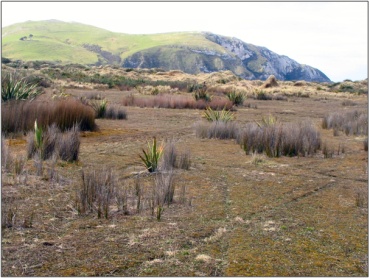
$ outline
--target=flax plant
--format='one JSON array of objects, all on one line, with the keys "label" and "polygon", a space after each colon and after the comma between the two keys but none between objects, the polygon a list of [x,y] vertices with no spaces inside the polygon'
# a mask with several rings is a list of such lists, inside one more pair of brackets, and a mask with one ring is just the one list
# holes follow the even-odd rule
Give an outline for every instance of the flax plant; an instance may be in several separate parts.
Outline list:
[{"label": "flax plant", "polygon": [[203,114],[203,117],[207,119],[208,121],[213,122],[217,121],[217,122],[221,121],[222,122],[228,122],[234,119],[235,117],[233,113],[231,111],[224,109],[220,111],[216,111],[209,107],[207,107]]},{"label": "flax plant", "polygon": [[158,167],[158,163],[160,159],[163,154],[163,150],[164,148],[162,143],[158,148],[157,145],[156,137],[153,138],[153,142],[152,144],[148,143],[148,148],[147,153],[143,148],[142,152],[143,151],[144,156],[140,155],[139,156],[144,163],[149,172],[156,172],[156,171]]}]

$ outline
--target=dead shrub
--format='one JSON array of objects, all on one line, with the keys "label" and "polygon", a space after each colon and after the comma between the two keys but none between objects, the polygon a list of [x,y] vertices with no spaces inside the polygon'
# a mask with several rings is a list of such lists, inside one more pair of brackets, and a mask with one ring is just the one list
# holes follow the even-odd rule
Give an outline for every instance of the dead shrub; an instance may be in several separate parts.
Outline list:
[{"label": "dead shrub", "polygon": [[76,204],[76,208],[79,214],[84,214],[93,212],[97,213],[98,219],[103,217],[107,219],[109,218],[109,208],[110,204],[113,199],[116,188],[117,183],[116,178],[112,171],[104,169],[99,171],[95,170],[88,170],[84,169],[81,174],[82,178],[82,182],[77,189]]}]

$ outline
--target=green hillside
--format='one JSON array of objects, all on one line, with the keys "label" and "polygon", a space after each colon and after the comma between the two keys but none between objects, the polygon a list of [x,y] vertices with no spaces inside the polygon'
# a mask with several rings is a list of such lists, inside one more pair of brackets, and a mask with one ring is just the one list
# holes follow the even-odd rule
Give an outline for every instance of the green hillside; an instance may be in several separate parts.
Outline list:
[{"label": "green hillside", "polygon": [[153,34],[132,34],[116,33],[92,26],[78,23],[70,23],[54,20],[45,21],[29,21],[8,26],[2,29],[2,57],[12,60],[57,62],[62,64],[73,63],[88,65],[114,65],[129,68],[160,68],[164,70],[179,70],[193,74],[203,72],[207,73],[212,72],[229,70],[240,77],[247,79],[260,79],[264,80],[273,75],[280,80],[301,80],[323,82],[331,81],[322,72],[311,67],[302,65],[286,56],[282,56],[265,48],[246,43],[238,39],[205,32],[184,32]]},{"label": "green hillside", "polygon": [[[5,27],[2,30],[2,56],[12,59],[18,59],[27,61],[34,60],[38,60],[59,61],[64,63],[68,63],[72,62],[76,63],[91,64],[98,62],[98,54],[88,50],[84,46],[84,44],[99,45],[102,50],[121,57],[122,60],[136,52],[155,47],[167,45],[180,45],[202,49],[209,48],[224,54],[225,50],[222,47],[208,40],[200,33],[187,32],[146,35],[136,35],[117,33],[112,32],[91,26],[78,23],[69,23],[53,20],[46,21],[30,21]],[[19,40],[26,35],[26,40]],[[31,33],[33,38],[28,38]]]}]

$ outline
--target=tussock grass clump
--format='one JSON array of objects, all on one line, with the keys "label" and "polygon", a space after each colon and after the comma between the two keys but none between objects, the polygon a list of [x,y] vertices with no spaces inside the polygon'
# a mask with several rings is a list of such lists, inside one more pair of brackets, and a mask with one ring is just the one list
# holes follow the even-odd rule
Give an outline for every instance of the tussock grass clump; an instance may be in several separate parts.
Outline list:
[{"label": "tussock grass clump", "polygon": [[298,123],[277,123],[269,125],[259,125],[255,123],[249,123],[242,129],[240,131],[237,137],[237,141],[247,154],[252,153],[265,153],[268,157],[291,156],[305,156],[314,154],[321,147],[321,141],[319,132],[308,121]]},{"label": "tussock grass clump", "polygon": [[170,141],[165,145],[164,149],[164,153],[162,157],[161,165],[161,169],[165,171],[171,170],[176,168],[180,169],[189,170],[191,163],[190,155],[190,151],[186,151],[181,153],[178,152],[174,143],[174,142]]},{"label": "tussock grass clump", "polygon": [[338,130],[343,132],[347,135],[368,135],[368,117],[367,113],[355,110],[344,113],[338,112],[331,113],[325,116],[322,121],[322,129],[331,129]]},{"label": "tussock grass clump", "polygon": [[224,108],[228,110],[232,109],[233,103],[227,99],[219,98],[214,98],[208,102],[202,99],[197,100],[197,101],[187,96],[175,95],[169,95],[165,94],[163,95],[159,95],[148,97],[136,97],[132,95],[125,97],[121,103],[125,106],[137,106],[142,108],[146,107],[151,108],[158,108],[181,109],[198,109],[202,110],[207,108],[205,107],[210,107],[215,110],[220,110]]},{"label": "tussock grass clump", "polygon": [[40,143],[37,143],[35,131],[27,133],[27,155],[28,159],[35,157],[36,153],[38,157],[35,159],[46,160],[50,158],[55,155],[61,159],[70,162],[78,160],[80,144],[79,131],[78,126],[74,126],[69,130],[63,133],[57,127],[54,123],[52,126],[47,128],[45,132],[43,132]]},{"label": "tussock grass clump", "polygon": [[196,136],[199,138],[207,138],[209,139],[213,138],[220,139],[236,139],[239,132],[239,128],[235,123],[231,122],[227,122],[217,121],[209,123],[207,123],[199,121],[194,125],[195,129]]},{"label": "tussock grass clump", "polygon": [[271,95],[266,93],[265,91],[261,90],[260,91],[256,91],[255,94],[255,99],[260,100],[272,100],[272,96]]},{"label": "tussock grass clump", "polygon": [[106,110],[104,115],[103,118],[110,119],[120,120],[127,119],[127,114],[126,110],[121,107],[117,105],[109,105]]},{"label": "tussock grass clump", "polygon": [[55,123],[57,127],[63,131],[71,128],[77,124],[82,131],[90,130],[95,130],[96,128],[94,110],[90,107],[73,98],[68,98],[66,99],[61,99],[48,102],[32,101],[10,101],[2,104],[1,111],[2,119],[2,130],[5,134],[22,132],[25,133],[33,129],[34,123],[37,120],[39,126],[45,128]]}]

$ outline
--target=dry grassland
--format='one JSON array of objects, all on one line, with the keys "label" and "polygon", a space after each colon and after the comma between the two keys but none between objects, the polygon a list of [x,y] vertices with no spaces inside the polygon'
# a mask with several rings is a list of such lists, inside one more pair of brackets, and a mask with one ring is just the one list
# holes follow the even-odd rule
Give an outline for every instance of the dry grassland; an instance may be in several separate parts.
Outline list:
[{"label": "dry grassland", "polygon": [[[264,89],[267,93],[285,96],[286,100],[259,100],[251,98],[264,82],[238,81],[227,75],[221,78],[230,79],[228,84],[211,83],[214,74],[200,76],[198,82],[206,81],[212,86],[243,88],[249,94],[246,102],[257,108],[237,107],[236,122],[241,124],[261,120],[263,116],[273,115],[283,122],[295,122],[309,117],[321,134],[321,138],[333,152],[332,157],[326,159],[321,151],[312,156],[270,158],[263,155],[247,155],[234,140],[199,139],[195,136],[194,123],[203,119],[201,110],[126,107],[127,120],[97,119],[98,132],[82,132],[79,162],[45,161],[43,177],[35,176],[35,166],[32,160],[26,161],[21,173],[2,170],[2,210],[9,219],[8,227],[2,227],[2,276],[368,276],[368,155],[363,146],[364,136],[348,136],[341,132],[335,137],[332,130],[321,129],[322,118],[329,113],[352,110],[367,111],[367,95],[329,92],[326,86],[308,83],[297,87],[291,82],[281,82],[279,87]],[[135,212],[135,201],[129,202],[130,212],[127,216],[112,202],[109,219],[97,218],[97,214],[78,215],[75,204],[76,188],[81,182],[81,169],[112,169],[119,180],[119,186],[135,187],[135,182],[141,183],[145,192],[149,192],[154,175],[148,174],[138,156],[154,135],[160,141],[173,141],[179,151],[191,151],[191,166],[189,170],[176,169],[174,180],[176,187],[174,203],[165,209],[159,222],[144,204],[140,212]],[[5,141],[10,153],[22,157],[26,155],[26,139],[22,135]],[[122,99],[132,93],[141,97],[139,91],[100,90],[108,102],[120,104]],[[175,71],[150,76],[154,78],[195,78]],[[93,90],[85,89],[65,89],[66,94],[79,96]],[[342,105],[344,100],[350,100],[355,106]]]}]

